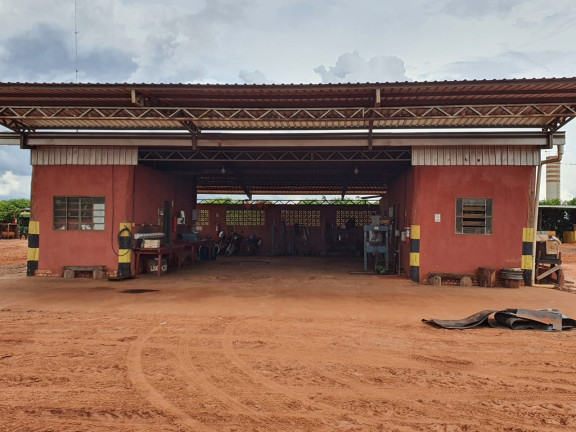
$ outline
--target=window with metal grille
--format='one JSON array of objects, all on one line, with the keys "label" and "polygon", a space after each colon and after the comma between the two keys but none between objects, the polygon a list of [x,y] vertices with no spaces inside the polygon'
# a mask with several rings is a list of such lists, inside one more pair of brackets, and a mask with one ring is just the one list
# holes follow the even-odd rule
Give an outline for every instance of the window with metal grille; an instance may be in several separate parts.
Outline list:
[{"label": "window with metal grille", "polygon": [[254,210],[234,209],[226,210],[226,226],[265,226],[265,210]]},{"label": "window with metal grille", "polygon": [[458,198],[456,201],[456,234],[492,234],[493,222],[493,198]]},{"label": "window with metal grille", "polygon": [[288,209],[286,210],[281,210],[281,219],[285,222],[286,226],[292,226],[296,224],[303,226],[310,227],[321,227],[321,214],[320,210],[300,210]]},{"label": "window with metal grille", "polygon": [[66,197],[58,196],[54,198],[54,207],[53,230],[105,230],[105,197]]},{"label": "window with metal grille", "polygon": [[360,226],[371,225],[371,221],[372,211],[366,210],[338,210],[336,214],[336,225],[343,228],[346,227],[349,220],[354,220],[354,226]]},{"label": "window with metal grille", "polygon": [[200,209],[199,212],[199,218],[197,222],[198,225],[203,226],[209,226],[210,224],[210,210],[206,209]]}]

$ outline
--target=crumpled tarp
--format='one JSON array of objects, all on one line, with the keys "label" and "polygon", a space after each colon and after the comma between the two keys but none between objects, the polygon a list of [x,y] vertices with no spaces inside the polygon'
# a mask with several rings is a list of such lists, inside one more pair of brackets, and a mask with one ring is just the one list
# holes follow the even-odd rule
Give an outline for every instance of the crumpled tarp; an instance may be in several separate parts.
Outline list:
[{"label": "crumpled tarp", "polygon": [[465,318],[456,320],[422,319],[423,322],[443,328],[450,329],[468,329],[483,325],[489,326],[495,328],[509,328],[515,330],[523,330],[528,329],[548,331],[557,331],[568,330],[576,328],[576,320],[563,315],[560,310],[554,309],[542,309],[538,310],[518,309],[507,309],[503,310],[484,310],[476,313]]}]

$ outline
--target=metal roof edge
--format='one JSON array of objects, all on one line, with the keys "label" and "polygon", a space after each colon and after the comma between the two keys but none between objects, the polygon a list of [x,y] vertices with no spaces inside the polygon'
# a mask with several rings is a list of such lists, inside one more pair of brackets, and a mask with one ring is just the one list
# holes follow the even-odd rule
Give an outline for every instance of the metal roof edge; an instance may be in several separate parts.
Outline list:
[{"label": "metal roof edge", "polygon": [[85,88],[110,87],[151,88],[185,88],[228,89],[232,88],[251,89],[268,89],[309,88],[315,87],[320,88],[335,88],[352,87],[356,88],[384,86],[419,86],[440,85],[449,86],[456,85],[461,86],[476,85],[519,84],[547,84],[572,83],[576,82],[576,77],[542,77],[538,78],[514,78],[471,80],[449,80],[415,81],[376,82],[318,83],[285,83],[263,84],[217,83],[204,84],[198,83],[131,83],[127,82],[119,83],[80,83],[20,82],[0,82],[0,87],[28,86],[33,87],[70,87]]},{"label": "metal roof edge", "polygon": [[[305,139],[326,140],[335,138],[342,139],[360,139],[369,137],[369,132],[331,132],[311,133],[306,131],[289,133],[283,132],[249,133],[225,132],[204,132],[198,138],[208,140],[231,139],[240,140],[282,140]],[[540,138],[548,136],[546,132],[538,131],[502,131],[486,132],[482,131],[450,132],[444,130],[440,132],[376,132],[371,134],[373,139],[399,139],[403,138],[418,139],[441,138],[480,138],[484,137],[497,138]],[[157,139],[190,140],[192,136],[188,133],[178,132],[154,132],[148,131],[132,132],[43,132],[28,133],[29,138],[57,139],[61,138],[94,139],[118,138],[133,139]],[[19,144],[20,134],[16,132],[0,132],[0,140],[17,139]],[[562,139],[567,134],[563,131],[553,133],[554,139]]]}]

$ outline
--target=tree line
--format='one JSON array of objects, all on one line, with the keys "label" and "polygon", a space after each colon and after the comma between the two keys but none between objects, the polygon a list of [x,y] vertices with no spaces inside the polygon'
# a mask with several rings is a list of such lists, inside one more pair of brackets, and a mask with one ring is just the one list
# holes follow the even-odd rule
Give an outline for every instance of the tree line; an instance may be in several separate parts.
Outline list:
[{"label": "tree line", "polygon": [[0,223],[13,223],[15,218],[17,218],[21,211],[26,208],[30,208],[30,199],[12,199],[10,200],[0,201]]}]

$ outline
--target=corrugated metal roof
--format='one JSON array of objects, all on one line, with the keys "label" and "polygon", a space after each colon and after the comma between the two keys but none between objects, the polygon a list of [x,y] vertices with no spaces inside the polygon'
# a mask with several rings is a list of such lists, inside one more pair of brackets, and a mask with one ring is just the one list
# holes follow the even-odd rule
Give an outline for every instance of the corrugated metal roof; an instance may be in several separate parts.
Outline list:
[{"label": "corrugated metal roof", "polygon": [[264,130],[430,128],[475,128],[479,127],[506,128],[530,127],[554,130],[576,116],[576,78],[548,78],[539,79],[341,84],[219,85],[209,84],[73,84],[0,83],[0,124],[16,131],[47,129],[125,129],[192,130],[201,129]]}]

